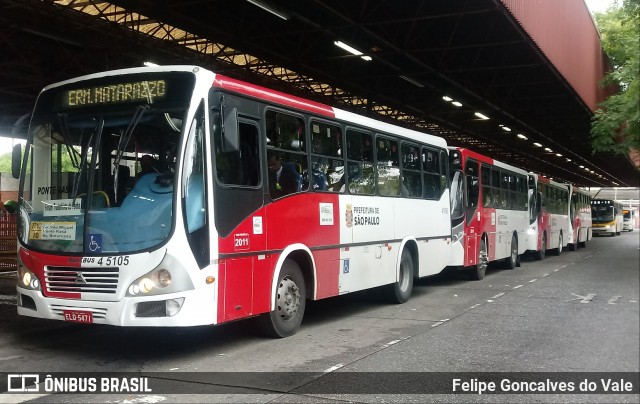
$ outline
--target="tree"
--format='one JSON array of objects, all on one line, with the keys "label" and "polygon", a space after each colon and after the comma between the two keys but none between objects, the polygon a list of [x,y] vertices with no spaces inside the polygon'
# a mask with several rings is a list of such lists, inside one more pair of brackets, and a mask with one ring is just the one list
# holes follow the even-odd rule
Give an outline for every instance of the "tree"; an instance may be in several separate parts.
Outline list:
[{"label": "tree", "polygon": [[604,77],[602,85],[616,85],[620,90],[599,104],[592,121],[591,134],[593,151],[612,152],[626,154],[636,151],[640,146],[640,47],[639,43],[640,33],[640,0],[622,0],[622,6],[616,3],[604,13],[596,13],[595,17],[600,33],[603,48],[608,56],[613,69]]}]

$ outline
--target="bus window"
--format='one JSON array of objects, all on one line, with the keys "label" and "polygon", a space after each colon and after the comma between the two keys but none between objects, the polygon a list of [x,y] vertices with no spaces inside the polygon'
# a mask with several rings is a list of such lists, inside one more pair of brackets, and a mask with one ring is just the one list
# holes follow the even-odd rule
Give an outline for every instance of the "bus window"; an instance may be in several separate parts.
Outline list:
[{"label": "bus window", "polygon": [[439,199],[442,194],[441,172],[442,164],[440,164],[439,154],[438,151],[426,148],[422,148],[422,155],[423,163],[422,165],[424,173],[424,186],[426,199]]},{"label": "bus window", "polygon": [[492,205],[491,197],[492,193],[491,188],[491,170],[489,166],[483,164],[481,168],[481,173],[482,195],[482,207],[491,207]]},{"label": "bus window", "polygon": [[371,134],[366,133],[349,129],[346,133],[348,166],[348,175],[347,180],[350,193],[372,195],[375,191],[375,179],[373,161],[373,146]]},{"label": "bus window", "polygon": [[209,239],[206,227],[207,220],[206,205],[205,167],[204,148],[204,108],[202,103],[194,118],[189,132],[185,158],[185,169],[183,173],[183,187],[182,191],[184,215],[186,222],[187,232],[189,236],[189,244],[201,269],[209,262]]},{"label": "bus window", "polygon": [[269,188],[272,199],[276,199],[291,194],[308,190],[308,180],[304,178],[308,171],[307,158],[304,147],[304,120],[299,117],[275,111],[269,110],[266,113],[267,158],[269,177]]},{"label": "bus window", "polygon": [[321,122],[311,122],[311,146],[312,171],[311,173],[313,189],[319,191],[344,192],[344,163],[342,158],[343,142],[341,129],[338,125]]},{"label": "bus window", "polygon": [[[422,197],[422,180],[420,170],[420,157],[419,146],[403,142],[401,148],[402,174],[401,193],[403,196],[418,197]],[[406,196],[403,191],[403,190],[406,190]]]},{"label": "bus window", "polygon": [[[220,147],[222,140],[214,142],[216,146],[216,175],[219,182],[228,185],[255,186],[259,185],[260,174],[259,170],[258,135],[258,129],[255,125],[244,122],[239,122],[239,149],[226,152]],[[214,134],[214,136],[220,136],[220,134]]]},{"label": "bus window", "polygon": [[398,151],[398,146],[397,141],[384,137],[377,137],[377,162],[378,188],[380,195],[387,196],[396,196],[400,195],[400,175]]},{"label": "bus window", "polygon": [[479,186],[478,167],[478,162],[474,161],[468,160],[466,164],[465,172],[466,184],[466,218],[468,224],[473,219],[478,205],[480,185]]}]

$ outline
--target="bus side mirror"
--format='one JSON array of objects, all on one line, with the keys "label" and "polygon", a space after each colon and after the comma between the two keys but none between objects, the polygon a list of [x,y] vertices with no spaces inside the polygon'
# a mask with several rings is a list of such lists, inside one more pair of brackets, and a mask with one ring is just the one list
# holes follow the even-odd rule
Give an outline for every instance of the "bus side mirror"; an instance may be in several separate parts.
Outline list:
[{"label": "bus side mirror", "polygon": [[20,175],[21,168],[22,152],[22,144],[16,144],[13,148],[12,153],[11,170],[13,178],[18,179]]},{"label": "bus side mirror", "polygon": [[237,108],[226,108],[222,110],[224,115],[222,128],[223,132],[223,143],[222,148],[224,152],[231,152],[239,150],[239,142],[238,119],[238,115]]}]

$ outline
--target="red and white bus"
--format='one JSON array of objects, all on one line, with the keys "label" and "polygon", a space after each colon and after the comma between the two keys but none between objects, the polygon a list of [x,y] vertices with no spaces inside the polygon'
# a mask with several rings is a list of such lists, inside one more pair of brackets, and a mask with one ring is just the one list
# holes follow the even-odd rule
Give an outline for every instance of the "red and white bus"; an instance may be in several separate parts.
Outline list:
[{"label": "red and white bus", "polygon": [[503,260],[507,269],[512,269],[519,265],[521,256],[527,249],[526,238],[529,224],[528,183],[527,171],[497,161],[464,148],[450,148],[450,155],[452,182],[451,188],[452,208],[452,257],[451,266],[467,270],[471,278],[477,280],[484,278],[488,264],[494,261]]},{"label": "red and white bus", "polygon": [[574,251],[579,247],[586,247],[588,241],[592,240],[592,222],[591,197],[589,193],[574,186],[569,184],[571,202],[570,211],[570,216],[572,227],[571,237],[569,240],[569,248]]},{"label": "red and white bus", "polygon": [[[401,303],[411,296],[414,277],[436,274],[448,264],[451,238],[447,143],[441,138],[405,129],[324,105],[242,82],[190,65],[119,70],[90,75],[52,85],[41,91],[34,109],[22,168],[19,209],[19,259],[18,314],[57,320],[127,326],[188,326],[220,323],[256,316],[267,334],[279,337],[291,335],[300,327],[307,299],[315,300],[385,285],[391,300]],[[150,171],[135,174],[143,158]]]},{"label": "red and white bus", "polygon": [[559,256],[572,238],[573,233],[570,218],[570,190],[569,185],[555,182],[538,174],[529,174],[529,199],[532,206],[530,221],[530,227],[527,233],[528,237],[528,245],[527,249],[533,253],[536,259],[540,260],[544,258],[549,249]]}]

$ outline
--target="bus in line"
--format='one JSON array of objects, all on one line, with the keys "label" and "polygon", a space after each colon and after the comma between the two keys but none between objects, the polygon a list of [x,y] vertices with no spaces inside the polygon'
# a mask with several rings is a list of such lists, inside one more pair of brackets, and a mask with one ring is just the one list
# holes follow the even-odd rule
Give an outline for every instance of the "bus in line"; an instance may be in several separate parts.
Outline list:
[{"label": "bus in line", "polygon": [[484,278],[488,264],[495,261],[501,261],[508,270],[520,265],[520,256],[527,250],[527,231],[529,227],[528,178],[526,171],[500,162],[464,148],[450,148],[451,182],[452,237],[451,266],[465,270],[471,279],[479,280]]},{"label": "bus in line", "polygon": [[537,259],[541,260],[545,258],[547,251],[551,250],[556,255],[560,255],[565,247],[567,246],[573,232],[570,221],[570,190],[567,184],[558,183],[538,174],[529,174],[529,201],[534,206],[530,209],[532,213],[529,219],[530,226],[527,232],[528,240],[527,250]]},{"label": "bus in line", "polygon": [[636,211],[632,209],[623,209],[623,230],[630,231],[631,233],[634,229],[635,221],[635,215]]},{"label": "bus in line", "polygon": [[621,234],[623,223],[623,208],[621,203],[614,200],[598,199],[591,199],[592,223],[592,230],[594,235],[604,235],[606,234],[614,237]]},{"label": "bus in line", "polygon": [[581,189],[569,184],[570,198],[571,202],[570,211],[570,219],[573,231],[569,233],[569,249],[575,251],[578,247],[587,247],[587,242],[592,239],[592,220],[591,197],[589,193]]},{"label": "bus in line", "polygon": [[[414,278],[437,274],[450,264],[451,229],[448,151],[445,139],[388,124],[335,108],[226,77],[195,66],[168,66],[127,69],[93,74],[48,86],[39,94],[31,120],[25,154],[13,159],[20,170],[18,314],[62,321],[130,326],[190,326],[222,323],[254,316],[265,334],[283,338],[298,331],[307,299],[316,300],[381,286],[392,302],[403,303],[411,296]],[[478,253],[485,261],[508,258],[513,267],[525,245],[517,243],[526,229],[526,176],[519,170],[466,151],[460,151],[468,161],[457,167],[468,175],[466,205],[458,211],[458,238],[476,228],[486,247],[478,246],[464,266],[475,265]],[[495,182],[486,184],[496,202],[477,212],[483,226],[477,226],[474,218],[483,193],[477,179],[480,170]],[[150,169],[136,174],[144,158]]]}]

